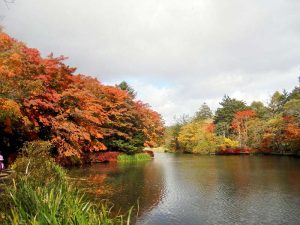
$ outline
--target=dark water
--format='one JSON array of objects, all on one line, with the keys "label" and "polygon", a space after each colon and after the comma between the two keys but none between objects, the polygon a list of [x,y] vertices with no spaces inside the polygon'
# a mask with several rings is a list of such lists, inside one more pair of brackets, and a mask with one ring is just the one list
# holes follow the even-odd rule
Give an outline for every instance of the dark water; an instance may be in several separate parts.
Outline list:
[{"label": "dark water", "polygon": [[103,198],[108,199],[115,203],[115,210],[120,208],[124,212],[138,201],[140,209],[137,224],[152,224],[156,225],[163,224],[183,225],[195,224],[300,224],[300,158],[265,156],[212,156],[180,155],[160,153],[155,155],[155,159],[149,162],[130,164],[96,164],[89,167],[70,170],[71,176],[77,179],[78,185],[84,187],[94,201],[98,201]]}]

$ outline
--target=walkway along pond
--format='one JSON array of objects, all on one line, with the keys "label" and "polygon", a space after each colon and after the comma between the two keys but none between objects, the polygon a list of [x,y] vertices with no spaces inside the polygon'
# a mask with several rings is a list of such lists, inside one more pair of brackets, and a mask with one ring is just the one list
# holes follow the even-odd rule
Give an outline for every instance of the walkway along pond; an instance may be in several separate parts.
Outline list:
[{"label": "walkway along pond", "polygon": [[268,156],[205,156],[181,154],[155,153],[155,160],[146,162],[117,164],[118,163],[96,164],[81,168],[75,168],[69,171],[69,175],[86,191],[92,200],[96,202],[103,198],[108,199],[115,204],[114,210],[126,211],[138,202],[139,206],[139,216],[137,224],[153,224],[157,225],[164,224],[235,224],[300,224],[300,159],[292,157]]}]

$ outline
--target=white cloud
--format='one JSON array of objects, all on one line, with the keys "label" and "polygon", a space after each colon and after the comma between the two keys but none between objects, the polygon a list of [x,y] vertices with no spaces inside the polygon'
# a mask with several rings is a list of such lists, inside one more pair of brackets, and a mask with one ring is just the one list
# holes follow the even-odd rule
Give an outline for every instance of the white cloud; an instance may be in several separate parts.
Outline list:
[{"label": "white cloud", "polygon": [[89,0],[85,1],[73,0],[53,0],[49,1],[29,0],[17,0],[10,7],[9,11],[0,0],[0,15],[6,16],[2,22],[9,34],[33,47],[40,49],[44,55],[53,52],[57,55],[63,54],[70,57],[67,63],[78,67],[78,72],[95,76],[105,83],[115,83],[125,80],[129,81],[139,93],[138,97],[152,105],[154,109],[161,113],[169,124],[174,116],[184,113],[192,114],[205,100],[214,110],[225,93],[248,102],[256,98],[266,102],[274,90],[291,89],[296,84],[300,66],[300,0],[188,0],[184,1],[178,0]]}]

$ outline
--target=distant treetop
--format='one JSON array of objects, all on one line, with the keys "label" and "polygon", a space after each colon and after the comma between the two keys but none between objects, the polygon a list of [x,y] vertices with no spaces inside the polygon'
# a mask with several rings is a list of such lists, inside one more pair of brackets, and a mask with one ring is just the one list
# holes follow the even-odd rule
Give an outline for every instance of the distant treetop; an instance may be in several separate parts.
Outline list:
[{"label": "distant treetop", "polygon": [[134,99],[136,96],[136,92],[126,81],[122,81],[120,84],[116,85],[116,86],[122,90],[124,90],[128,92],[128,94],[130,94]]}]

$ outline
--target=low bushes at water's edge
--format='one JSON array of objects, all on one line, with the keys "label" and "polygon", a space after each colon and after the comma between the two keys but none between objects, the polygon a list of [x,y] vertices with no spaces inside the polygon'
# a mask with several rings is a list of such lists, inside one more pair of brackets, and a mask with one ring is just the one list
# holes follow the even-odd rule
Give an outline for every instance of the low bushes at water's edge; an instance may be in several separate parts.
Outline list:
[{"label": "low bushes at water's edge", "polygon": [[128,162],[143,161],[150,160],[151,158],[151,156],[149,154],[145,153],[139,153],[132,155],[120,154],[117,159],[119,163],[120,162]]},{"label": "low bushes at water's edge", "polygon": [[119,158],[132,158],[136,161],[139,161],[147,159],[148,160],[154,157],[154,155],[153,151],[147,150],[141,151],[143,152],[132,154],[128,154],[121,152],[111,151],[107,151],[93,152],[84,154],[82,158],[75,157],[75,156],[66,157],[63,159],[65,160],[58,162],[64,166],[74,166],[84,164],[95,163],[99,163],[116,162],[120,161]]},{"label": "low bushes at water's edge", "polygon": [[122,153],[118,152],[109,152],[108,151],[104,152],[90,153],[87,157],[89,161],[89,162],[93,163],[97,163],[112,162],[117,162],[117,160],[118,156]]},{"label": "low bushes at water's edge", "polygon": [[40,225],[49,224],[60,224],[64,225],[71,224],[83,225],[90,224],[126,224],[128,219],[124,219],[123,216],[112,217],[109,212],[109,208],[108,204],[104,204],[97,206],[90,202],[74,187],[68,181],[65,171],[50,158],[48,154],[49,142],[39,142],[37,143],[30,143],[23,148],[22,154],[15,162],[12,167],[15,171],[7,182],[4,190],[0,191],[0,203],[1,207],[0,218],[0,224],[11,224],[15,225],[24,224],[35,224]]},{"label": "low bushes at water's edge", "polygon": [[109,151],[105,152],[91,153],[88,155],[86,155],[85,159],[87,162],[96,163],[112,162],[125,161],[133,161],[150,160],[154,155],[152,151],[151,151],[148,150],[143,152],[130,155],[124,154],[126,153],[116,152],[111,152]]}]

